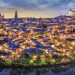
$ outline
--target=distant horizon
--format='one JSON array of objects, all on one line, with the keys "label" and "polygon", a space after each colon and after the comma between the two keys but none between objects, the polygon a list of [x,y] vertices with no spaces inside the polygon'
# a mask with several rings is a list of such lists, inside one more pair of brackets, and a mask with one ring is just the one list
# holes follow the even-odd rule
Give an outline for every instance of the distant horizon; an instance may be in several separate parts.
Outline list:
[{"label": "distant horizon", "polygon": [[[66,16],[64,15],[69,16],[66,14],[52,15],[46,16],[46,14],[43,16],[39,16],[39,14],[34,16],[35,15],[31,16],[26,15],[25,17],[25,14],[20,15],[22,14],[17,11],[18,15],[18,18],[54,18],[60,16]],[[8,12],[4,14],[2,13],[0,13],[2,15],[4,15],[4,18],[14,18],[15,16],[15,12],[17,9],[15,11],[14,10],[12,14],[9,14]],[[26,12],[21,12],[24,13]],[[33,13],[33,12],[32,11],[32,13]]]},{"label": "distant horizon", "polygon": [[[61,14],[57,15],[51,14],[49,16],[46,14],[41,16],[40,14],[32,15],[27,15],[23,14],[26,12],[22,12],[22,16],[21,13],[18,12],[18,17],[21,18],[26,18],[24,17],[28,18],[32,17],[33,18],[52,18],[62,15],[67,15],[65,14]],[[1,13],[1,15],[4,15],[4,18],[14,18],[15,16],[15,12],[11,13],[13,14],[5,13],[6,14]],[[34,12],[31,13],[34,14]]]}]

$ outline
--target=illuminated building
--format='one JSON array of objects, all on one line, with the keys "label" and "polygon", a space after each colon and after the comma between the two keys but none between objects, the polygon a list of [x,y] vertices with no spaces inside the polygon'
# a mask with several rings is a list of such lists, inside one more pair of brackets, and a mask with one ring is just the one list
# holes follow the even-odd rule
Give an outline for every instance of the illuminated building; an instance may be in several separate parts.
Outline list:
[{"label": "illuminated building", "polygon": [[69,12],[69,16],[75,17],[75,11],[72,11],[70,8]]}]

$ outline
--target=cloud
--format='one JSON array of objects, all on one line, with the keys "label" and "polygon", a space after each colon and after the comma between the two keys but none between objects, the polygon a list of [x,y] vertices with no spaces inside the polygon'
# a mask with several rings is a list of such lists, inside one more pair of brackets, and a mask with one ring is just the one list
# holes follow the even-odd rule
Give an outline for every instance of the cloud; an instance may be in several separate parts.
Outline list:
[{"label": "cloud", "polygon": [[[0,0],[0,4],[2,4],[1,6],[8,6],[9,5],[15,7],[20,7],[26,9],[30,9],[28,10],[32,9],[30,10],[37,9],[35,10],[40,9],[46,9],[49,8],[47,9],[51,8],[49,9],[53,8],[57,8],[55,7],[60,8],[69,7],[67,8],[72,7],[72,3],[74,7],[75,1],[75,0]],[[4,3],[5,4],[3,4],[3,3]]]},{"label": "cloud", "polygon": [[68,5],[69,8],[71,8],[75,7],[75,3],[74,2],[70,2]]},{"label": "cloud", "polygon": [[10,5],[10,4],[0,1],[0,7],[6,7]]}]

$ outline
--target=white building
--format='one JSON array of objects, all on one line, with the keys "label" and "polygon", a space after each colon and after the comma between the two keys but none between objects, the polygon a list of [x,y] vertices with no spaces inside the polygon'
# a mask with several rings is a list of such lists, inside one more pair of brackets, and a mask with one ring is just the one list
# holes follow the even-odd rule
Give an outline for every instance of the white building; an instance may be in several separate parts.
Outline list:
[{"label": "white building", "polygon": [[69,12],[69,16],[75,17],[75,11],[72,11],[70,8]]}]

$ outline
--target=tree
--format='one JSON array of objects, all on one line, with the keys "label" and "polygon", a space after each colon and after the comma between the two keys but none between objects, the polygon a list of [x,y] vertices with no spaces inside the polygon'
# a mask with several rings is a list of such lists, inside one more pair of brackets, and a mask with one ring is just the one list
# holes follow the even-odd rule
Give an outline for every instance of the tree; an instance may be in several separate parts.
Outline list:
[{"label": "tree", "polygon": [[42,63],[42,61],[40,57],[38,56],[35,62],[37,66],[38,65],[41,65]]},{"label": "tree", "polygon": [[6,65],[11,66],[13,62],[11,61],[13,60],[5,60],[4,63]]}]

